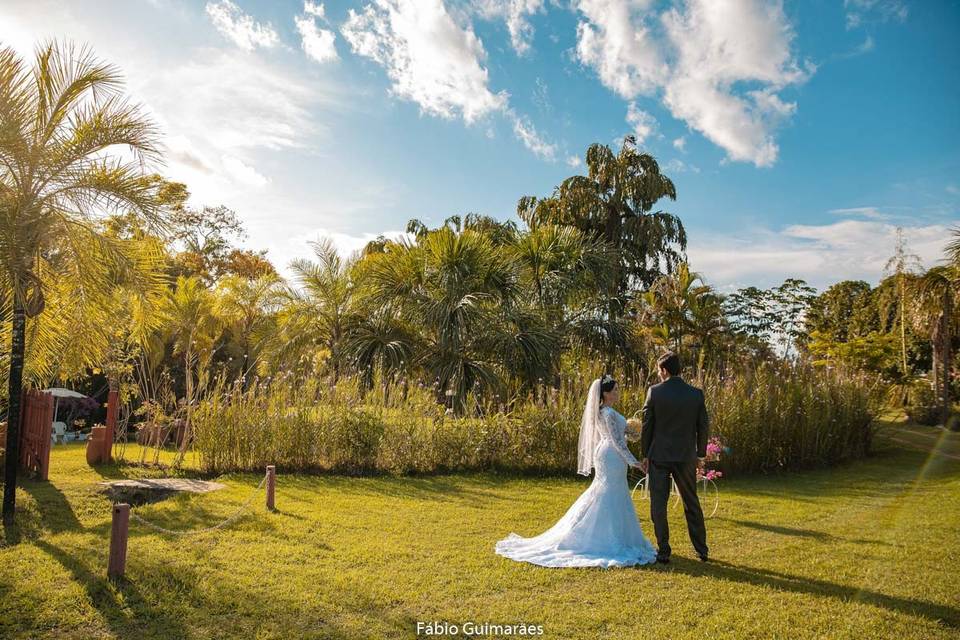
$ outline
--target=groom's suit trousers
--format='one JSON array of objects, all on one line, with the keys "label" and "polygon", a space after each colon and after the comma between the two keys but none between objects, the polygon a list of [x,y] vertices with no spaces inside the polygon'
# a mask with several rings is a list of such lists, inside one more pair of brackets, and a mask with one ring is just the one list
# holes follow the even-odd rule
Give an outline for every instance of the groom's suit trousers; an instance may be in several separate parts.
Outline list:
[{"label": "groom's suit trousers", "polygon": [[698,554],[705,557],[708,553],[704,516],[696,491],[696,473],[697,461],[695,459],[682,462],[658,462],[651,459],[648,470],[648,479],[650,496],[651,514],[658,546],[658,556],[669,557],[671,552],[667,514],[671,488],[671,476],[677,485],[683,504],[689,537]]}]

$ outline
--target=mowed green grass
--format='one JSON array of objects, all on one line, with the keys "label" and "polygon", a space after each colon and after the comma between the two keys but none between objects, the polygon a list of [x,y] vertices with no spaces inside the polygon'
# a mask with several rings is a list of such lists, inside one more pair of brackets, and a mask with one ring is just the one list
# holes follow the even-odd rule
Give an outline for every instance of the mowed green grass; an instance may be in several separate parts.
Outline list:
[{"label": "mowed green grass", "polygon": [[[549,527],[589,483],[581,478],[521,478],[482,474],[411,478],[278,475],[277,513],[266,513],[259,495],[249,515],[226,529],[187,538],[163,536],[132,522],[126,578],[114,584],[105,578],[111,506],[95,484],[104,479],[162,474],[130,466],[87,467],[79,445],[57,447],[52,457],[50,483],[25,481],[19,491],[18,527],[6,531],[0,552],[0,638],[414,638],[417,621],[520,623],[542,624],[546,638],[957,638],[960,624],[960,435],[910,426],[911,433],[881,440],[873,457],[841,468],[765,477],[722,479],[720,512],[707,523],[714,563],[700,564],[689,547],[679,509],[672,512],[674,562],[668,566],[607,570],[545,569],[509,561],[493,554],[493,543],[512,531],[529,536]],[[142,517],[168,528],[204,527],[221,521],[245,501],[261,478],[252,474],[218,477],[229,489],[204,495],[184,495],[135,509]],[[653,536],[645,506],[640,512],[643,529]]]}]

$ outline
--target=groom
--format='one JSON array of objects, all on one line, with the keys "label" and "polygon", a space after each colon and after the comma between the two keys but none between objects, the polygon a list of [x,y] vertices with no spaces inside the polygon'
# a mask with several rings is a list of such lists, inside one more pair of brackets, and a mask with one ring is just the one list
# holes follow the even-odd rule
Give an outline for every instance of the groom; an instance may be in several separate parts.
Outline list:
[{"label": "groom", "polygon": [[643,410],[643,422],[641,438],[642,468],[647,475],[651,504],[651,514],[658,546],[657,561],[668,564],[671,553],[667,515],[667,506],[671,488],[671,477],[676,484],[683,502],[689,537],[700,559],[705,562],[709,559],[704,518],[696,491],[697,471],[704,468],[708,435],[708,420],[703,391],[688,384],[680,376],[680,362],[677,355],[669,351],[658,360],[660,383],[649,388]]}]

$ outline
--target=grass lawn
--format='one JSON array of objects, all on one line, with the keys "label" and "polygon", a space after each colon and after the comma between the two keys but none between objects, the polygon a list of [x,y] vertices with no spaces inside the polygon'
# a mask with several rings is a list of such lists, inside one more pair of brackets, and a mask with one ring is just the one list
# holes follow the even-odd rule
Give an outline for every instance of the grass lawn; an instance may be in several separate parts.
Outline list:
[{"label": "grass lawn", "polygon": [[[674,558],[672,565],[619,570],[545,569],[512,562],[492,554],[493,543],[512,531],[529,536],[551,526],[589,482],[578,478],[523,478],[478,474],[414,478],[278,475],[277,513],[266,513],[259,495],[249,515],[226,529],[185,538],[159,535],[132,521],[126,577],[115,585],[105,579],[111,504],[95,487],[103,479],[162,474],[132,466],[87,467],[81,444],[55,447],[49,483],[24,481],[19,491],[18,526],[6,531],[0,547],[0,638],[414,638],[417,621],[519,623],[543,624],[546,638],[957,638],[960,624],[960,434],[892,423],[872,458],[841,468],[767,477],[722,479],[720,512],[707,523],[713,563],[702,565],[689,548],[679,509],[672,511]],[[213,525],[242,504],[261,478],[253,474],[218,477],[229,489],[202,495],[183,495],[135,509],[142,517],[171,529]],[[646,509],[640,513],[644,531],[653,536]]]}]

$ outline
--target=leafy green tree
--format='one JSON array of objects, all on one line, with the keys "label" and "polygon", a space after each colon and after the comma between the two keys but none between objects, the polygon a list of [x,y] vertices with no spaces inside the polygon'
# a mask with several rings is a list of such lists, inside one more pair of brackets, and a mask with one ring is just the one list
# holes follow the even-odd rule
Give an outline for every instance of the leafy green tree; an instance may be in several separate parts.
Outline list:
[{"label": "leafy green tree", "polygon": [[730,326],[735,332],[753,340],[761,340],[766,342],[782,356],[791,356],[803,342],[805,337],[805,329],[804,318],[814,298],[815,290],[802,280],[796,279],[787,279],[784,283],[771,289],[763,290],[756,287],[748,287],[735,292],[724,299],[723,307],[730,320]]},{"label": "leafy green tree", "polygon": [[909,252],[902,228],[898,228],[895,252],[885,265],[885,271],[896,280],[897,308],[898,312],[897,324],[899,328],[901,343],[901,374],[905,379],[910,373],[907,354],[907,317],[909,302],[909,283],[921,269],[919,257]]},{"label": "leafy green tree", "polygon": [[518,216],[532,228],[545,224],[563,225],[577,228],[592,239],[604,242],[614,254],[607,293],[609,314],[613,319],[621,316],[633,291],[652,284],[663,272],[662,266],[669,272],[682,260],[686,244],[686,233],[680,219],[674,215],[654,208],[662,198],[676,199],[676,190],[671,180],[660,172],[660,167],[652,156],[638,151],[635,137],[627,135],[619,152],[615,154],[608,145],[592,144],[586,152],[587,175],[567,177],[548,198],[524,197],[518,202]]},{"label": "leafy green tree", "polygon": [[182,204],[173,209],[172,226],[172,240],[182,249],[175,255],[175,274],[201,277],[208,285],[212,284],[228,272],[234,250],[233,241],[246,237],[242,224],[234,211],[224,206],[209,207],[205,206],[199,209],[190,208]]},{"label": "leafy green tree", "polygon": [[818,332],[832,340],[843,342],[877,329],[876,311],[872,303],[872,287],[864,281],[852,281],[848,280],[834,284],[812,301],[805,319],[806,333]]},{"label": "leafy green tree", "polygon": [[827,333],[813,330],[806,348],[813,358],[814,364],[820,366],[838,366],[860,371],[876,372],[891,380],[891,374],[896,374],[898,367],[898,340],[894,334],[877,332],[851,338],[845,341],[836,340]]},{"label": "leafy green tree", "polygon": [[518,268],[520,289],[531,293],[518,299],[517,305],[536,315],[542,325],[561,347],[550,351],[549,375],[556,374],[563,349],[596,348],[601,351],[611,350],[605,339],[615,333],[603,313],[603,293],[606,289],[605,275],[609,273],[610,255],[602,243],[591,239],[578,229],[566,226],[543,224],[523,232],[516,232],[507,250]]},{"label": "leafy green tree", "polygon": [[805,339],[804,320],[811,304],[815,298],[816,290],[801,279],[790,278],[777,287],[771,290],[771,295],[774,305],[774,311],[772,319],[772,332],[774,337],[778,342],[783,354],[793,354]]},{"label": "leafy green tree", "polygon": [[951,231],[952,238],[946,248],[947,259],[953,268],[960,269],[960,227],[954,227]]},{"label": "leafy green tree", "polygon": [[[897,278],[895,274],[883,278],[873,290],[871,297],[877,320],[879,333],[892,333],[897,337],[899,364],[895,374],[905,382],[917,371],[928,370],[930,365],[930,347],[927,333],[919,328],[912,318],[918,302],[916,294],[920,273],[909,273]],[[901,285],[906,296],[905,307],[901,311]],[[904,339],[906,347],[906,370],[903,365],[904,349]],[[905,326],[900,322],[905,317]]]},{"label": "leafy green tree", "polygon": [[715,336],[724,330],[726,324],[720,299],[699,273],[691,271],[687,263],[680,263],[672,274],[661,276],[639,299],[637,316],[643,332],[658,346],[671,349],[683,358],[686,348],[691,347],[696,349],[696,365],[698,374],[706,364],[707,352]]},{"label": "leafy green tree", "polygon": [[723,302],[725,312],[729,319],[732,329],[736,332],[754,339],[767,341],[773,329],[775,322],[775,303],[769,291],[752,286],[734,292],[726,297]]},{"label": "leafy green tree", "polygon": [[721,354],[721,340],[728,329],[727,321],[723,312],[722,297],[711,290],[691,298],[689,311],[690,323],[690,332],[693,338],[697,354],[697,375],[702,375],[708,363],[708,358],[712,358],[714,362],[720,361]]}]

